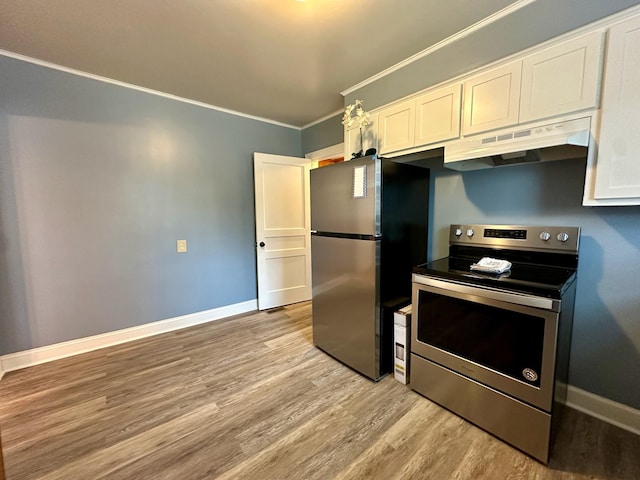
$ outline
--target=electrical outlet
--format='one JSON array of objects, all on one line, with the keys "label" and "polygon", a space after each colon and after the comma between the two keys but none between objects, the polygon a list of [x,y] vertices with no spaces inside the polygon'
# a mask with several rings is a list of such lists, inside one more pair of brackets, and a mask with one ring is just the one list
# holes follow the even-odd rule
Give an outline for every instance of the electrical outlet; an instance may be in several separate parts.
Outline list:
[{"label": "electrical outlet", "polygon": [[187,240],[177,240],[177,252],[180,253],[186,253],[187,251]]}]

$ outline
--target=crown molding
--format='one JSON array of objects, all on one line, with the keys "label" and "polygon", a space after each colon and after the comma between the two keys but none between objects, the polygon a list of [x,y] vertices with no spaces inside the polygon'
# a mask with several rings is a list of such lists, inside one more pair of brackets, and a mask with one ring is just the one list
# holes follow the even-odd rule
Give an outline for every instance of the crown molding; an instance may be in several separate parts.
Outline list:
[{"label": "crown molding", "polygon": [[[567,41],[598,29],[605,29],[620,21],[624,20],[640,13],[640,5],[635,5],[599,19],[553,38],[507,56],[451,78],[437,84],[429,85],[429,89],[448,84],[494,67],[500,66],[529,53],[534,52],[563,41]],[[379,73],[340,93],[345,96],[398,70],[458,39],[462,38],[467,35],[459,35],[466,31],[461,31],[433,46]],[[482,25],[485,26],[497,19],[488,16],[487,18],[468,28],[478,30],[475,26],[490,19],[491,21]],[[510,8],[517,5],[521,8],[526,5],[514,4],[502,10],[494,15],[500,15],[505,10],[510,9],[510,14],[518,8]],[[523,0],[525,4],[530,4],[537,0]],[[415,92],[402,98],[408,98],[421,92]],[[382,107],[377,107],[374,111]]]},{"label": "crown molding", "polygon": [[343,113],[343,109],[341,109],[326,115],[316,120],[302,126],[301,129],[305,129],[313,126],[331,118],[340,114]]},{"label": "crown molding", "polygon": [[105,83],[122,87],[165,98],[200,107],[225,113],[279,126],[302,131],[302,127],[292,125],[261,117],[251,115],[202,102],[178,96],[136,85],[74,69],[20,54],[0,49],[0,55],[6,57],[22,61],[51,69]]},{"label": "crown molding", "polygon": [[361,82],[341,92],[343,96],[350,94],[392,73],[405,67],[426,56],[476,32],[526,6],[534,2],[536,0],[520,0],[458,32],[404,60]]}]

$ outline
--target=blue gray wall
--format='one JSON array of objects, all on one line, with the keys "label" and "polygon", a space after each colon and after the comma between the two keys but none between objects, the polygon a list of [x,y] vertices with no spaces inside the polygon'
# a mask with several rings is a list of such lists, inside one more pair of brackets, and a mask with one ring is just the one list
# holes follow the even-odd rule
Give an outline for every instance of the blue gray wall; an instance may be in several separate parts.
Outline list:
[{"label": "blue gray wall", "polygon": [[303,154],[308,153],[341,143],[343,142],[343,126],[341,122],[342,118],[342,112],[314,125],[302,130],[302,150]]},{"label": "blue gray wall", "polygon": [[[0,56],[0,355],[256,299],[253,169],[253,151],[301,156],[301,131],[236,116],[69,74]],[[176,254],[176,239],[188,240],[188,254]]]},{"label": "blue gray wall", "polygon": [[[581,207],[586,166],[584,161],[566,161],[530,166],[518,166],[462,173],[444,169],[440,159],[418,162],[432,169],[431,230],[429,257],[433,260],[447,255],[448,228],[451,223],[485,223],[575,225],[582,227],[582,235],[569,383],[582,389],[636,408],[640,408],[640,279],[640,207]],[[372,109],[544,41],[639,2],[635,1],[565,0],[538,0],[513,15],[348,95],[344,104],[352,103],[355,98],[363,99],[367,109]],[[343,140],[337,137],[322,139],[328,146]]]}]

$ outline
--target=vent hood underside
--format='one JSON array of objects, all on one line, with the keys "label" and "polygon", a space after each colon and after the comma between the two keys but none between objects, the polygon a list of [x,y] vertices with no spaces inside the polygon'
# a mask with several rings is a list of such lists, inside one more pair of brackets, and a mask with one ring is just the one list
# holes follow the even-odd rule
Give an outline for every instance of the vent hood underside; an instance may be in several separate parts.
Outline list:
[{"label": "vent hood underside", "polygon": [[578,119],[550,124],[538,125],[526,128],[520,126],[501,131],[477,135],[472,138],[464,138],[446,145],[444,150],[444,167],[464,171],[519,164],[525,164],[566,159],[585,158],[588,150],[590,134],[590,116]]}]

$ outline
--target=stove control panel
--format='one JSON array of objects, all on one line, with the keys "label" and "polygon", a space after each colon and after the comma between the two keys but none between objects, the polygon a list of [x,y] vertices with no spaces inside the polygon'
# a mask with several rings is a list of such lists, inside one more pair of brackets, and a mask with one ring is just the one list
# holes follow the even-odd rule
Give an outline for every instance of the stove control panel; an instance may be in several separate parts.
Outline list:
[{"label": "stove control panel", "polygon": [[526,250],[541,250],[545,251],[578,252],[580,233],[580,227],[552,226],[523,226],[501,225],[465,225],[455,224],[450,226],[450,244],[483,246],[505,248],[514,248]]},{"label": "stove control panel", "polygon": [[517,239],[522,240],[526,240],[527,236],[527,229],[493,228],[484,228],[484,237],[487,238]]}]

